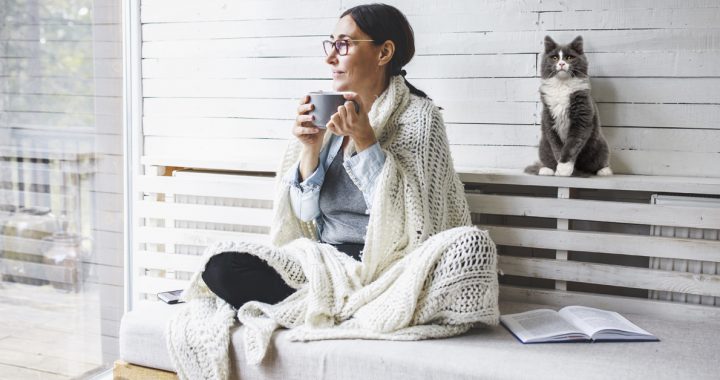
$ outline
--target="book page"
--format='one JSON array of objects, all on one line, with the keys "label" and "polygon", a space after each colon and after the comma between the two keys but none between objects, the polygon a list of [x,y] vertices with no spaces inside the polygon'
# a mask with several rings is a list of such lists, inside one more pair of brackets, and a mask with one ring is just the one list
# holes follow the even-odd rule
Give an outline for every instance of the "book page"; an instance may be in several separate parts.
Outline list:
[{"label": "book page", "polygon": [[[604,330],[618,330],[634,334],[647,335],[653,336],[650,333],[640,328],[616,312],[581,306],[568,306],[560,309],[559,314],[578,327],[588,336],[592,336],[598,332]],[[617,333],[620,335],[629,335],[627,334]]]},{"label": "book page", "polygon": [[560,316],[556,311],[549,309],[538,309],[520,313],[505,315],[501,315],[501,320],[522,342],[552,340],[585,340],[589,338],[578,329],[573,326]]}]

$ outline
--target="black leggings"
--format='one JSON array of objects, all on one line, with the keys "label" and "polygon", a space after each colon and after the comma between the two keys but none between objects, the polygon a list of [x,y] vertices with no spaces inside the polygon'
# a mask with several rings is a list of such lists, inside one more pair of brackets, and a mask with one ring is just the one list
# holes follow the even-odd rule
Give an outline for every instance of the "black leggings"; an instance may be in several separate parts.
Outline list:
[{"label": "black leggings", "polygon": [[[250,254],[228,251],[214,255],[208,262],[202,275],[203,280],[211,291],[237,309],[247,302],[253,300],[271,304],[277,303],[292,294],[295,290],[284,282],[279,274],[264,261]],[[357,244],[340,244],[335,246],[339,251],[344,252],[359,261],[363,245]]]}]

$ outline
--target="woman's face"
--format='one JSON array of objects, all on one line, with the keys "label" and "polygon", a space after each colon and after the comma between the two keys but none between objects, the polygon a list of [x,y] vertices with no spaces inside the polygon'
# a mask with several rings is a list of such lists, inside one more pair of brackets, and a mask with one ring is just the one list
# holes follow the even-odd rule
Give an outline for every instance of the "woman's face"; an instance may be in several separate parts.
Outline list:
[{"label": "woman's face", "polygon": [[[380,57],[380,48],[375,46],[372,41],[363,41],[361,42],[350,42],[347,55],[341,56],[333,49],[326,58],[326,62],[331,66],[333,82],[333,90],[338,91],[349,91],[360,92],[382,79],[382,72],[383,66],[378,65]],[[339,20],[329,40],[333,41],[342,39],[363,40],[371,40],[371,37],[360,30],[350,15],[346,15]]]}]

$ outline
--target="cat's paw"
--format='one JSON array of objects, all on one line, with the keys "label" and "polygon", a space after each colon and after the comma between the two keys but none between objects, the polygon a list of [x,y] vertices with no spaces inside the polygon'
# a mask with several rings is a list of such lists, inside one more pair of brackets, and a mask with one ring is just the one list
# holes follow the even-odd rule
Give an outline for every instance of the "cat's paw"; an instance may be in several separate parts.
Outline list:
[{"label": "cat's paw", "polygon": [[571,176],[574,170],[574,162],[567,162],[565,163],[558,163],[555,173],[555,176]]},{"label": "cat's paw", "polygon": [[555,172],[551,169],[547,167],[543,167],[539,169],[538,175],[547,176],[551,176],[555,175]]},{"label": "cat's paw", "polygon": [[605,167],[597,171],[596,175],[599,176],[610,176],[614,174],[610,168],[610,167]]}]

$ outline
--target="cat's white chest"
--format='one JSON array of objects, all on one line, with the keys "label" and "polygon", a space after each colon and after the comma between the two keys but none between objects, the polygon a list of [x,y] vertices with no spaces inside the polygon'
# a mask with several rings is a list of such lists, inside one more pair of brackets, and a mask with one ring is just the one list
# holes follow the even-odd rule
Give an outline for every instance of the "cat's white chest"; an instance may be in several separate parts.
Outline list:
[{"label": "cat's white chest", "polygon": [[543,99],[555,121],[554,128],[563,142],[566,140],[570,124],[569,113],[570,99],[570,95],[577,91],[590,89],[589,81],[586,79],[572,78],[561,80],[554,77],[549,79],[542,79],[540,88]]}]

